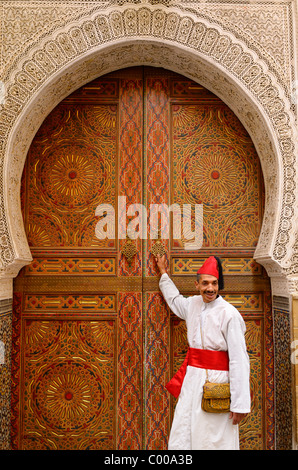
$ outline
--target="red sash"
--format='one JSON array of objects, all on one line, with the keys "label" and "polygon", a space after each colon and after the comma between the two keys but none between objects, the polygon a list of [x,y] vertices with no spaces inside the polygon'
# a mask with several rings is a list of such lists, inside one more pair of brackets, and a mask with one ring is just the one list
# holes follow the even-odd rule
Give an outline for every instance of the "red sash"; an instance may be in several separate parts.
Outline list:
[{"label": "red sash", "polygon": [[229,359],[227,351],[220,351],[206,350],[194,348],[189,348],[186,356],[184,361],[182,365],[174,376],[166,386],[167,390],[176,398],[179,396],[184,378],[186,373],[187,365],[200,368],[215,370],[228,371],[229,369]]}]

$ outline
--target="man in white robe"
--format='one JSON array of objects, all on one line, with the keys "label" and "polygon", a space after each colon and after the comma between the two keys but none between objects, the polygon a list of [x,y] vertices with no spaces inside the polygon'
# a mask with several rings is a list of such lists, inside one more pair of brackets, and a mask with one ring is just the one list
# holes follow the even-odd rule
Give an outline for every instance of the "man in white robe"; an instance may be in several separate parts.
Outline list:
[{"label": "man in white robe", "polygon": [[[169,450],[239,450],[239,423],[250,411],[251,402],[250,395],[250,366],[244,337],[245,325],[243,318],[237,309],[223,299],[219,294],[219,282],[223,284],[222,272],[208,268],[210,261],[214,262],[214,257],[208,258],[199,272],[198,279],[195,283],[196,290],[201,294],[186,298],[181,295],[175,285],[166,272],[165,257],[156,257],[161,276],[159,285],[162,293],[170,309],[175,314],[186,322],[189,347],[217,351],[228,351],[229,371],[213,370],[208,370],[208,381],[221,383],[230,382],[231,401],[230,412],[226,413],[208,413],[202,410],[201,406],[203,387],[206,380],[206,369],[188,365],[175,411],[168,446]],[[217,267],[221,270],[220,260],[216,257]]]}]

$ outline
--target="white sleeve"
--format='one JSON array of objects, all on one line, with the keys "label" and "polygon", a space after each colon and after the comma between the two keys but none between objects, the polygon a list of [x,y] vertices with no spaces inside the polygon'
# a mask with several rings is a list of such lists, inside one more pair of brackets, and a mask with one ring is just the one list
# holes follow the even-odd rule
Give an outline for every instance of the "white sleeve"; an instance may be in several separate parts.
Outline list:
[{"label": "white sleeve", "polygon": [[251,408],[250,387],[250,366],[249,359],[246,347],[244,334],[245,332],[245,324],[240,314],[237,314],[232,316],[229,322],[227,332],[227,339],[229,358],[229,371],[230,379],[231,401],[231,411],[239,413],[249,413]]},{"label": "white sleeve", "polygon": [[159,282],[159,286],[165,300],[172,312],[185,321],[187,314],[190,298],[187,298],[180,294],[178,290],[173,281],[169,278],[168,274],[164,273],[161,277]]}]

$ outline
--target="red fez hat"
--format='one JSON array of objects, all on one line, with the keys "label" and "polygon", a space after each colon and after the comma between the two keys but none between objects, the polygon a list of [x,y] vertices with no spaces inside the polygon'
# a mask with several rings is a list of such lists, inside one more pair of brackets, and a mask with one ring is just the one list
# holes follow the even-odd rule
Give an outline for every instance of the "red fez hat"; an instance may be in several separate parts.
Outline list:
[{"label": "red fez hat", "polygon": [[198,269],[197,273],[200,274],[206,274],[211,275],[219,279],[219,274],[218,263],[215,257],[213,256],[211,256],[205,261],[201,268]]}]

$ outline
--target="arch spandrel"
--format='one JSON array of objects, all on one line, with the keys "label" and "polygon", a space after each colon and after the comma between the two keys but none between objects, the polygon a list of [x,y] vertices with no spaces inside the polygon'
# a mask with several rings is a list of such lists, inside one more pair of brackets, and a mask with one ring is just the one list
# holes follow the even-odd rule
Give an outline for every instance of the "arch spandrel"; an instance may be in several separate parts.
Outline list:
[{"label": "arch spandrel", "polygon": [[63,28],[43,37],[30,47],[6,82],[7,96],[0,115],[1,144],[4,160],[2,181],[1,208],[3,213],[1,261],[3,276],[14,277],[22,266],[30,262],[31,256],[24,231],[19,198],[20,179],[27,152],[33,137],[46,116],[63,98],[92,79],[117,69],[138,65],[146,65],[166,68],[184,75],[201,84],[219,96],[236,114],[248,131],[255,145],[261,161],[266,189],[266,203],[262,229],[255,255],[256,259],[270,272],[271,267],[274,273],[290,269],[291,249],[294,243],[292,226],[296,216],[294,211],[295,191],[295,174],[288,169],[293,166],[295,153],[293,132],[294,126],[289,102],[281,85],[262,57],[238,38],[207,20],[171,7],[164,9],[159,6],[139,4],[112,8],[69,24]]}]

